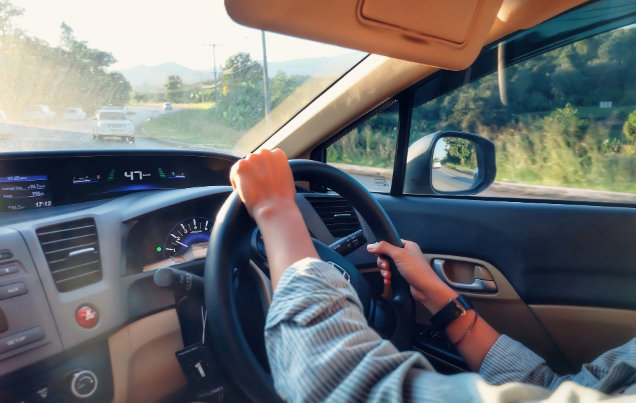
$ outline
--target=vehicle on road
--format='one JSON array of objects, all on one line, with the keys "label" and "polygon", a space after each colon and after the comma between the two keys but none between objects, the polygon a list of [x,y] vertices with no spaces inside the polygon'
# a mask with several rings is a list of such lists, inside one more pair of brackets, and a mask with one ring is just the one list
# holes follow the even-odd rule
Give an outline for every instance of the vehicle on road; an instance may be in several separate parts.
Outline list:
[{"label": "vehicle on road", "polygon": [[434,161],[432,167],[435,169],[441,168],[442,166],[441,162],[439,161]]},{"label": "vehicle on road", "polygon": [[[313,238],[335,256],[364,296],[374,326],[402,349],[418,350],[442,373],[466,373],[467,365],[444,334],[431,327],[427,311],[403,288],[385,288],[375,259],[363,244],[386,238],[414,240],[441,278],[466,297],[493,327],[532,348],[558,373],[572,373],[604,351],[630,340],[636,333],[636,136],[636,2],[632,0],[567,1],[493,0],[426,2],[420,0],[384,1],[193,0],[184,11],[170,2],[154,2],[152,7],[122,0],[111,0],[106,8],[118,15],[134,15],[134,24],[121,23],[87,6],[61,15],[55,1],[9,2],[30,7],[23,18],[7,19],[19,29],[3,33],[0,106],[12,118],[21,116],[27,104],[46,102],[52,106],[125,104],[150,134],[138,142],[93,141],[93,137],[134,140],[134,128],[124,107],[100,107],[95,121],[55,126],[27,122],[12,126],[11,138],[0,140],[0,402],[31,401],[44,394],[54,401],[81,402],[211,401],[210,393],[224,393],[216,401],[279,401],[268,369],[263,330],[272,293],[266,256],[256,225],[236,201],[228,176],[232,164],[255,150],[281,148],[297,169],[297,203]],[[193,68],[181,87],[176,76],[114,70],[117,66],[153,65],[166,61]],[[60,27],[61,16],[77,31],[58,47],[59,31],[48,37],[30,37],[41,26]],[[162,113],[165,95],[191,106],[176,113]],[[167,32],[157,49],[143,36],[144,32]],[[265,41],[271,61],[267,83],[261,50]],[[235,26],[223,8],[225,3],[234,20],[249,22],[253,28]],[[216,50],[216,74],[210,79],[210,62]],[[100,35],[82,38],[88,24]],[[158,29],[153,23],[170,21],[170,30]],[[281,35],[259,32],[276,28]],[[342,172],[361,179],[359,185]]]},{"label": "vehicle on road", "polygon": [[56,117],[56,113],[50,109],[47,105],[41,104],[36,104],[32,105],[29,105],[26,109],[23,116],[23,120],[27,122],[33,122],[44,123],[53,121]]},{"label": "vehicle on road", "polygon": [[63,116],[64,120],[74,121],[78,121],[83,120],[86,118],[86,114],[81,108],[77,107],[70,107],[65,110],[65,111]]},{"label": "vehicle on road", "polygon": [[168,112],[173,110],[172,104],[169,102],[165,102],[162,107],[164,112]]},{"label": "vehicle on road", "polygon": [[101,109],[97,114],[97,119],[96,128],[93,136],[99,140],[107,138],[118,138],[133,143],[135,140],[135,128],[133,122],[128,117],[125,111],[122,109],[106,108],[108,109]]}]

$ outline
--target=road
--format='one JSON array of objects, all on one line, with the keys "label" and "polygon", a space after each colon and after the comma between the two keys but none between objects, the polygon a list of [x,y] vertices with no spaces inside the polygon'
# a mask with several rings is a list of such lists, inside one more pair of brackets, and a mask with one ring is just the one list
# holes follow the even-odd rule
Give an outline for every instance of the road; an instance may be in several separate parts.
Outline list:
[{"label": "road", "polygon": [[[0,151],[4,152],[17,151],[79,150],[120,149],[174,149],[176,145],[148,138],[138,134],[134,143],[129,143],[116,138],[111,138],[99,141],[93,138],[92,134],[96,123],[92,118],[76,122],[59,119],[49,124],[39,126],[14,124],[10,129],[10,135],[0,138]],[[128,106],[127,111],[137,130],[149,118],[163,114],[161,106]]]},{"label": "road", "polygon": [[473,186],[474,182],[473,176],[463,172],[443,166],[439,168],[434,168],[432,174],[432,183],[434,188],[439,191],[448,192],[452,192],[463,191],[469,189]]}]

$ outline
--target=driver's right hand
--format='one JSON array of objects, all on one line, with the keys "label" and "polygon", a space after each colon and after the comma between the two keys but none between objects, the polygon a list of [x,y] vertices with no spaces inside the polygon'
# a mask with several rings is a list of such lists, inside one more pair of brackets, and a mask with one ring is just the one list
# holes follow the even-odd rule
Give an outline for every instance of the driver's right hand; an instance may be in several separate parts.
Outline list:
[{"label": "driver's right hand", "polygon": [[407,240],[402,240],[403,248],[392,245],[386,241],[382,241],[368,245],[367,250],[377,256],[377,263],[386,284],[390,284],[391,279],[390,262],[383,256],[387,256],[392,259],[400,273],[411,286],[411,292],[415,300],[421,303],[433,314],[440,310],[451,298],[455,298],[459,295],[454,291],[436,275],[417,244]]}]

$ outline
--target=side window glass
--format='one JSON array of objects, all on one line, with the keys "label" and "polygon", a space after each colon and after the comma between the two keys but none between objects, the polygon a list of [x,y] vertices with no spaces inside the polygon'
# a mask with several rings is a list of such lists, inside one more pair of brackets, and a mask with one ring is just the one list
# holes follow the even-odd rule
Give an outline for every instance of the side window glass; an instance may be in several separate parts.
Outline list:
[{"label": "side window glass", "polygon": [[395,103],[354,128],[326,149],[326,162],[346,172],[354,177],[370,191],[374,192],[389,193],[392,179],[398,129],[398,104]]},{"label": "side window glass", "polygon": [[496,181],[479,195],[492,197],[549,199],[628,203],[636,203],[636,53],[636,27],[632,25],[581,40],[531,58],[492,73],[424,103],[417,100],[427,98],[423,91],[431,91],[432,85],[419,87],[415,97],[417,106],[413,109],[410,144],[431,133],[442,130],[468,131],[485,137],[495,143],[497,172]]}]

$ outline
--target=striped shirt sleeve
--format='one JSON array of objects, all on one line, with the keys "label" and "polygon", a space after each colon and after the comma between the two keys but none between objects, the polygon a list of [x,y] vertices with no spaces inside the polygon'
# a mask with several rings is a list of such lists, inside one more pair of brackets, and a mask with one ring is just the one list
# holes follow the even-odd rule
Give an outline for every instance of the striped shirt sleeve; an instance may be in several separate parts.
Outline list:
[{"label": "striped shirt sleeve", "polygon": [[636,381],[636,339],[603,354],[590,363],[583,365],[579,373],[567,375],[558,375],[548,367],[545,361],[540,357],[520,343],[502,334],[491,348],[484,359],[479,372],[487,382],[498,385],[508,382],[523,382],[541,386],[553,390],[557,388],[566,381],[571,381],[583,386],[589,387],[610,394],[623,392],[627,387]]},{"label": "striped shirt sleeve", "polygon": [[[400,352],[388,341],[383,339],[368,326],[362,312],[362,307],[355,291],[331,265],[316,259],[305,259],[288,268],[278,283],[268,315],[265,330],[267,353],[276,389],[285,400],[297,402],[332,401],[336,402],[359,401],[389,402],[394,401],[482,401],[484,392],[493,389],[476,374],[468,373],[449,376],[435,373],[427,360],[418,352]],[[545,396],[545,389],[515,385],[523,397]]]}]

